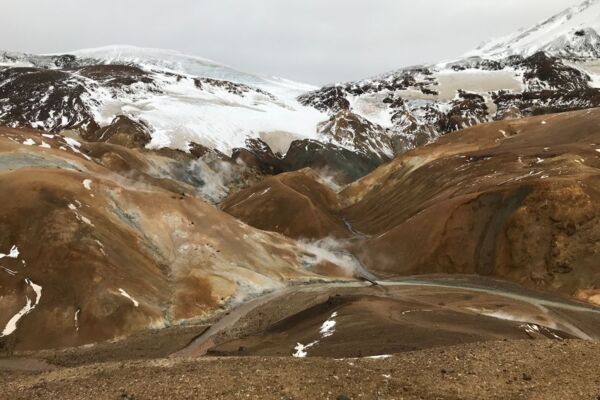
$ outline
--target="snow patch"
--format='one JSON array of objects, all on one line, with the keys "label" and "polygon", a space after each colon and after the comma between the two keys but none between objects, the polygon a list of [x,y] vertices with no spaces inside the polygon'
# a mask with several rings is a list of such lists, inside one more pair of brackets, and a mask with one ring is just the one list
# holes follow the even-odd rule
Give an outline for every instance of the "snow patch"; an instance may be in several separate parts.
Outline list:
[{"label": "snow patch", "polygon": [[[93,159],[80,151],[81,143],[78,141],[69,137],[64,136],[62,137],[67,146],[74,152],[81,155],[89,161]],[[61,146],[60,149],[62,149],[66,150],[65,148]]]},{"label": "snow patch", "polygon": [[122,288],[118,288],[119,292],[122,296],[127,298],[132,301],[132,302],[136,308],[139,306],[139,302],[137,301],[132,297],[124,290]]},{"label": "snow patch", "polygon": [[307,350],[317,344],[319,342],[318,340],[310,343],[306,345],[299,343],[294,347],[295,352],[292,357],[301,358],[305,358],[308,354]]},{"label": "snow patch", "polygon": [[489,41],[481,45],[476,49],[466,54],[465,57],[499,58],[504,58],[511,55],[531,56],[539,51],[545,51],[552,55],[562,57],[587,58],[597,58],[599,40],[597,31],[600,27],[598,16],[600,12],[600,2],[593,0],[587,0],[580,4],[569,8],[545,20],[530,28],[518,31],[507,36]]},{"label": "snow patch", "polygon": [[[68,206],[69,209],[74,212],[75,216],[78,221],[83,222],[93,227],[95,227],[95,226],[91,221],[91,220],[83,215],[78,211],[78,207],[73,204],[74,203],[69,203]],[[81,203],[79,203],[76,199],[76,202],[80,204],[79,205],[81,208]]]},{"label": "snow patch", "polygon": [[535,324],[530,323],[520,325],[520,326],[526,333],[531,334],[541,334],[546,336],[548,335],[552,336],[552,338],[560,340],[564,339],[562,337],[556,334],[551,330],[542,326]]},{"label": "snow patch", "polygon": [[42,287],[34,283],[30,279],[25,279],[25,282],[32,288],[34,292],[36,297],[33,301],[26,295],[26,303],[24,307],[16,314],[10,319],[4,329],[0,335],[0,337],[4,337],[9,335],[13,333],[17,328],[17,324],[19,320],[31,312],[39,303],[41,298],[42,292]]},{"label": "snow patch", "polygon": [[[333,312],[329,318],[322,324],[319,330],[322,339],[332,336],[335,331],[336,322],[334,319],[338,316],[338,312]],[[321,340],[316,340],[306,345],[299,343],[294,347],[295,352],[293,353],[293,357],[300,358],[305,358],[308,354],[308,349],[318,344]]]},{"label": "snow patch", "polygon": [[332,336],[335,331],[336,321],[333,319],[338,316],[337,312],[334,312],[329,318],[329,319],[324,322],[320,328],[319,332],[320,332],[323,338],[327,337]]},{"label": "snow patch", "polygon": [[83,181],[83,185],[86,190],[91,190],[92,180],[90,179],[84,179]]},{"label": "snow patch", "polygon": [[79,308],[78,307],[74,314],[74,319],[75,329],[77,333],[79,330],[79,317],[81,309]]},{"label": "snow patch", "polygon": [[5,258],[11,258],[15,259],[18,258],[19,254],[20,254],[17,246],[15,245],[13,245],[10,250],[8,254],[0,253],[0,259]]}]

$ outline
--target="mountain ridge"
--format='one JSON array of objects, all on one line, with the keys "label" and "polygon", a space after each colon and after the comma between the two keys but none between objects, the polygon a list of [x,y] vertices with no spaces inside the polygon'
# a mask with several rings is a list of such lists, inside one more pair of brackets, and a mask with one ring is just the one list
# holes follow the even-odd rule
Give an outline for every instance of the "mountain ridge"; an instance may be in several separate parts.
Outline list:
[{"label": "mountain ridge", "polygon": [[600,2],[596,0],[586,0],[580,4],[568,8],[532,26],[504,36],[486,41],[475,49],[466,53],[464,57],[503,58],[513,55],[530,56],[539,51],[544,51],[551,55],[556,56],[579,58],[598,58],[600,54],[597,47],[600,38],[597,34],[600,30]]}]

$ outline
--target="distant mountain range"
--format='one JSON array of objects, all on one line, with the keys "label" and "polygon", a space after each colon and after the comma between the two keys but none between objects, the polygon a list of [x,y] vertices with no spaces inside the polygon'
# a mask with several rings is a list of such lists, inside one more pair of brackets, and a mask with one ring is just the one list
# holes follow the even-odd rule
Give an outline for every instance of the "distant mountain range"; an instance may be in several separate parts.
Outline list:
[{"label": "distant mountain range", "polygon": [[[151,148],[167,147],[187,151],[196,144],[230,155],[241,149],[249,151],[257,163],[266,157],[256,149],[265,149],[281,161],[292,144],[295,150],[309,145],[321,155],[319,164],[331,164],[343,181],[354,179],[407,150],[430,142],[446,133],[493,120],[592,107],[600,104],[600,63],[595,62],[599,53],[600,1],[593,0],[569,9],[533,27],[485,44],[455,61],[405,68],[369,79],[319,88],[282,79],[255,76],[212,61],[171,51],[120,46],[75,51],[68,54],[34,55],[10,52],[0,53],[0,122],[11,127],[26,126],[53,132],[69,129],[79,130],[87,140],[102,140],[94,134],[123,115],[147,130],[148,141],[141,145]],[[316,166],[306,154],[299,154],[280,168]],[[341,154],[348,154],[362,165],[361,172],[339,167]]]}]

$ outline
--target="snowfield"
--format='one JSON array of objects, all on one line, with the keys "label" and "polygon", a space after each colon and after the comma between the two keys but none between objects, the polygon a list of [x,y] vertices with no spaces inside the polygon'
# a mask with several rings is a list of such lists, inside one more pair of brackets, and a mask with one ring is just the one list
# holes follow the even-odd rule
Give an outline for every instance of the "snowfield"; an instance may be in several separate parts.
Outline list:
[{"label": "snowfield", "polygon": [[293,98],[274,98],[266,92],[250,91],[240,96],[221,87],[206,85],[201,89],[196,86],[193,76],[176,77],[153,72],[153,84],[136,83],[134,89],[126,92],[91,84],[88,89],[85,101],[92,111],[95,120],[102,126],[110,124],[116,115],[126,115],[133,119],[146,122],[152,129],[152,140],[148,147],[153,148],[169,147],[186,151],[191,141],[229,154],[233,148],[244,147],[246,138],[259,138],[261,133],[278,131],[287,132],[299,137],[316,138],[316,124],[326,117],[316,110],[301,105]]},{"label": "snowfield", "polygon": [[498,39],[491,40],[481,45],[476,49],[467,53],[466,57],[503,58],[513,55],[529,56],[539,51],[545,51],[553,56],[567,57],[574,56],[578,58],[598,58],[600,54],[600,37],[598,33],[600,29],[600,0],[588,0],[578,5],[570,8],[528,29],[514,33]]},{"label": "snowfield", "polygon": [[[100,126],[109,125],[117,115],[125,115],[136,121],[142,121],[150,127],[152,138],[149,148],[168,147],[187,151],[190,143],[195,142],[228,154],[235,148],[244,147],[246,139],[262,137],[267,143],[273,136],[274,147],[287,149],[293,139],[318,139],[317,124],[326,119],[327,115],[312,108],[301,105],[296,97],[317,87],[274,77],[266,78],[238,71],[230,67],[201,58],[167,50],[147,49],[130,46],[111,46],[97,49],[80,50],[68,53],[77,57],[76,65],[80,67],[114,64],[135,66],[144,72],[151,81],[139,81],[125,86],[113,85],[108,81],[97,80],[76,70],[60,69],[68,76],[64,84],[74,87],[84,87],[80,97],[85,108]],[[2,65],[16,67],[29,60],[29,66],[57,69],[52,60],[53,55],[39,56],[6,52],[0,54]],[[60,109],[50,110],[48,115],[28,123],[33,128],[51,130],[72,125],[73,118]],[[58,88],[50,86],[45,93],[37,93],[39,105],[45,105]],[[289,138],[282,144],[280,137]],[[65,105],[70,101],[68,97],[63,100]],[[0,103],[0,118],[3,109]]]}]

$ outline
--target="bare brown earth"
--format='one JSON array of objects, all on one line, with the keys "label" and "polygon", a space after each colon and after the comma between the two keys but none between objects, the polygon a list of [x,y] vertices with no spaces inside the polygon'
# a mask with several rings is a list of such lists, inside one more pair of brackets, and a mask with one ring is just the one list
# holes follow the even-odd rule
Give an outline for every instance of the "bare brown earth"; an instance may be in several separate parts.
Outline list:
[{"label": "bare brown earth", "polygon": [[[490,123],[446,135],[433,144],[410,151],[342,190],[337,196],[342,208],[335,214],[355,235],[349,248],[367,269],[384,277],[434,273],[464,273],[499,277],[531,287],[536,287],[600,304],[600,109],[581,111]],[[277,208],[277,219],[269,213],[270,209],[257,207],[254,202],[232,210],[224,209],[252,225],[256,223],[260,211],[260,228],[284,233],[296,225],[299,216],[282,213]],[[318,212],[331,214],[329,209],[317,203]],[[343,236],[335,229],[321,236]],[[315,211],[303,212],[304,219],[310,220]],[[261,200],[261,205],[270,201],[268,191]],[[260,187],[266,190],[269,182]]]},{"label": "bare brown earth", "polygon": [[[383,399],[596,399],[600,392],[600,379],[597,373],[600,351],[597,342],[568,339],[584,335],[597,340],[600,334],[600,311],[590,306],[537,292],[499,281],[469,277],[432,276],[395,282],[384,282],[379,286],[355,283],[298,286],[266,297],[267,301],[244,304],[213,323],[212,328],[222,326],[208,357],[182,358],[182,350],[191,348],[209,332],[204,326],[183,326],[139,333],[123,340],[70,349],[19,352],[10,358],[0,358],[0,399],[55,398],[144,399],[164,398],[257,399]],[[290,357],[297,343],[307,344],[317,339],[316,344],[306,348],[307,359]],[[336,321],[325,336],[322,331],[323,321]]]},{"label": "bare brown earth", "polygon": [[18,321],[15,332],[0,338],[1,351],[81,345],[127,335],[144,329],[168,326],[184,320],[206,318],[221,310],[262,292],[283,287],[291,282],[303,282],[326,278],[309,271],[311,262],[305,249],[281,235],[260,231],[242,223],[203,201],[193,186],[171,172],[162,177],[150,172],[157,169],[167,170],[173,159],[160,154],[151,154],[106,143],[70,144],[62,135],[42,136],[38,131],[1,128],[0,133],[0,237],[0,253],[8,254],[13,245],[18,248],[19,256],[0,258],[0,329],[5,329],[11,319],[29,302],[34,304],[37,297],[33,285],[41,285],[41,297],[36,307]]},{"label": "bare brown earth", "polygon": [[307,346],[303,351],[307,357],[357,357],[374,356],[475,342],[529,339],[563,339],[576,338],[588,340],[600,340],[600,310],[591,306],[525,289],[513,284],[467,276],[461,277],[431,276],[397,281],[383,281],[374,286],[351,284],[294,287],[254,307],[247,308],[227,325],[219,323],[220,331],[208,331],[193,342],[184,351],[178,352],[178,356],[203,355],[206,348],[201,342],[211,342],[208,355],[297,356],[297,343]]},{"label": "bare brown earth", "polygon": [[221,204],[221,208],[226,212],[257,228],[277,231],[289,237],[311,239],[324,237],[331,234],[338,236],[346,236],[350,233],[336,214],[340,208],[340,203],[336,193],[320,181],[320,177],[312,169],[303,169],[299,171],[285,173],[266,178],[258,184],[238,192],[230,196]]},{"label": "bare brown earth", "polygon": [[474,399],[530,399],[540,400],[585,399],[596,400],[600,394],[600,379],[597,373],[597,366],[600,362],[600,348],[598,344],[578,341],[515,341],[465,345],[400,354],[388,359],[328,359],[314,358],[302,360],[269,357],[181,359],[166,359],[95,364],[40,373],[20,372],[0,372],[1,399],[79,399],[83,398],[106,399],[310,399]]},{"label": "bare brown earth", "polygon": [[446,136],[437,143],[409,153],[347,188],[342,194],[351,205],[344,211],[355,227],[371,236],[356,248],[356,254],[368,268],[386,275],[444,272],[449,273],[472,273],[503,278],[529,286],[542,288],[592,301],[600,288],[600,170],[600,128],[600,110],[592,110],[489,124]]}]

